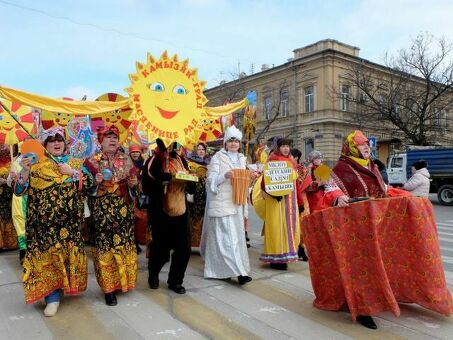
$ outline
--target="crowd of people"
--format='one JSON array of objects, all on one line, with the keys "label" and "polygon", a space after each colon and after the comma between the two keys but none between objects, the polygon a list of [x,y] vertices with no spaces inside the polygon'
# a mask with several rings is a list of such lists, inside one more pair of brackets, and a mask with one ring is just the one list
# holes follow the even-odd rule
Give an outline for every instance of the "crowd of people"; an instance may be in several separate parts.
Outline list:
[{"label": "crowd of people", "polygon": [[[292,148],[290,139],[278,138],[265,163],[286,162],[292,171],[293,192],[277,196],[266,186],[263,174],[258,167],[251,167],[241,150],[242,134],[234,125],[225,130],[222,149],[208,156],[206,144],[199,142],[191,153],[184,153],[176,142],[166,146],[159,138],[150,158],[144,159],[142,147],[133,144],[125,154],[120,144],[118,128],[108,125],[98,130],[99,152],[85,160],[69,157],[64,129],[56,128],[42,131],[38,137],[48,156],[38,162],[27,155],[18,156],[13,165],[4,160],[10,157],[2,148],[0,174],[0,249],[20,249],[26,304],[46,299],[45,316],[54,316],[57,312],[62,295],[82,293],[88,285],[87,255],[83,237],[84,221],[89,209],[90,240],[96,278],[108,306],[117,305],[117,292],[127,292],[137,285],[137,254],[140,250],[137,239],[147,239],[148,273],[149,289],[159,289],[159,275],[165,263],[170,262],[167,284],[169,289],[179,294],[187,293],[183,283],[192,247],[199,247],[204,261],[204,278],[230,281],[234,277],[241,286],[251,281],[247,231],[249,202],[264,220],[262,233],[264,244],[260,258],[264,265],[276,270],[288,270],[288,265],[299,260],[310,261],[317,252],[305,244],[306,216],[334,207],[347,208],[354,199],[376,199],[409,194],[389,187],[381,169],[371,157],[369,142],[362,132],[356,131],[347,136],[341,154],[328,179],[323,179],[316,174],[323,161],[323,155],[318,151],[311,152],[306,163],[300,161],[301,151]],[[429,175],[424,160],[414,164],[414,177],[403,187],[419,196],[426,196],[429,189]],[[373,329],[377,327],[371,314],[357,314],[356,320],[366,327]],[[437,288],[447,290],[440,303],[448,307],[441,313],[448,315],[453,311],[451,296],[446,286]],[[242,200],[237,198],[240,185],[256,189],[257,194]],[[177,179],[179,173],[196,174],[198,181]],[[310,270],[317,270],[315,260]],[[241,183],[238,176],[245,176]]]}]

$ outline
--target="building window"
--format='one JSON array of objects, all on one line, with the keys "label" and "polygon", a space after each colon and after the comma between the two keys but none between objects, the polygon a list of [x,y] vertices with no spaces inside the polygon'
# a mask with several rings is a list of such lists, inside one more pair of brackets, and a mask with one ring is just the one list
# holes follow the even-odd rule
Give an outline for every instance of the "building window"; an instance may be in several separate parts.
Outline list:
[{"label": "building window", "polygon": [[367,94],[365,92],[361,91],[360,94],[359,100],[361,104],[365,105],[369,102],[369,98]]},{"label": "building window", "polygon": [[396,157],[392,158],[391,164],[391,168],[402,168],[403,164],[403,158],[401,157]]},{"label": "building window", "polygon": [[314,149],[314,140],[313,138],[309,138],[305,140],[305,146],[304,144],[305,152],[305,159],[308,160],[308,157],[311,151],[312,152]]},{"label": "building window", "polygon": [[287,117],[289,112],[289,94],[288,90],[283,90],[281,93],[280,108],[279,112],[281,117]]},{"label": "building window", "polygon": [[434,127],[443,131],[447,130],[448,126],[448,116],[446,111],[445,110],[441,110],[435,109],[434,116]]},{"label": "building window", "polygon": [[349,111],[350,101],[351,87],[348,85],[342,85],[341,90],[341,111]]},{"label": "building window", "polygon": [[305,107],[305,111],[306,113],[313,112],[314,110],[314,86],[309,86],[304,89]]},{"label": "building window", "polygon": [[269,120],[272,118],[272,96],[266,96],[264,99],[264,111],[266,119]]}]

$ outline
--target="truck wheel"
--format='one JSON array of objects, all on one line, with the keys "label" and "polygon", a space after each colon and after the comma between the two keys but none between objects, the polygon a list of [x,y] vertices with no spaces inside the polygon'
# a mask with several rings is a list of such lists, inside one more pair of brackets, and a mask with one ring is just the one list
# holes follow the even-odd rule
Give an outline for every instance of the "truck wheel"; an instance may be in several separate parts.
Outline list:
[{"label": "truck wheel", "polygon": [[440,187],[437,194],[438,195],[438,199],[440,204],[449,206],[453,206],[453,185],[451,185],[447,184]]}]

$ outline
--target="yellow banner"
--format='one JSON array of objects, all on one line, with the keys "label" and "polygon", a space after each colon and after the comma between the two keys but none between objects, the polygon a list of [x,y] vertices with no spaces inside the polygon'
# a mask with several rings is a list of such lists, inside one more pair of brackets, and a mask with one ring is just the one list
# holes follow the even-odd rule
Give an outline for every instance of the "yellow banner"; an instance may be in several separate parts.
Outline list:
[{"label": "yellow banner", "polygon": [[233,113],[238,110],[245,108],[248,104],[248,101],[246,97],[242,100],[237,102],[229,103],[230,104],[214,107],[205,107],[205,113],[211,116],[224,116]]},{"label": "yellow banner", "polygon": [[12,102],[16,102],[33,107],[52,112],[58,113],[77,114],[81,114],[85,115],[90,114],[97,114],[121,109],[129,106],[128,104],[129,100],[127,99],[118,102],[102,101],[69,101],[61,99],[55,99],[39,95],[33,94],[10,88],[4,86],[0,86],[0,97],[8,100]]}]

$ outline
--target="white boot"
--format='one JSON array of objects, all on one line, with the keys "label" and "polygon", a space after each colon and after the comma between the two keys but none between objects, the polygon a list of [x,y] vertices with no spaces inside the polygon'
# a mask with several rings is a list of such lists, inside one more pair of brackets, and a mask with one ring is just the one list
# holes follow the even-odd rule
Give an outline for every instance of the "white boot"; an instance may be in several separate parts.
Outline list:
[{"label": "white boot", "polygon": [[52,317],[55,316],[58,310],[60,302],[58,301],[54,302],[52,302],[47,304],[45,309],[44,311],[44,315],[48,317]]}]

